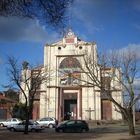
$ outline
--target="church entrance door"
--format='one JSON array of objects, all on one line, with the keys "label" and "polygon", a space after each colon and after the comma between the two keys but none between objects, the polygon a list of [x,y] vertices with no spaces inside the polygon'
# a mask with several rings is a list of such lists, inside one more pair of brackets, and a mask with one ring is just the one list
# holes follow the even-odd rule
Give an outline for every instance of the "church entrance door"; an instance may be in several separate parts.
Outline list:
[{"label": "church entrance door", "polygon": [[75,99],[65,99],[64,102],[64,120],[76,119],[77,117],[77,100]]},{"label": "church entrance door", "polygon": [[72,88],[68,87],[66,88],[60,88],[59,93],[58,100],[59,98],[58,103],[58,108],[59,106],[58,113],[58,120],[60,121],[64,120],[77,119],[81,119],[82,117],[82,104],[81,89],[77,88]]}]

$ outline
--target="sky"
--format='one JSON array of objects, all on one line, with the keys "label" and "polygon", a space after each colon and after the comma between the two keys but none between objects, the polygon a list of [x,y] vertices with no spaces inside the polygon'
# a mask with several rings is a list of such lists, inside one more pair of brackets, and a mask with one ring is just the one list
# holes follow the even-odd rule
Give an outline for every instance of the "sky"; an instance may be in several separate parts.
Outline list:
[{"label": "sky", "polygon": [[[81,39],[85,41],[92,42],[96,42],[98,51],[108,51],[112,49],[116,49],[123,50],[131,48],[136,51],[140,59],[140,0],[74,0],[74,2],[70,8],[70,25],[73,32]],[[7,85],[8,81],[7,70],[6,72],[7,66],[7,56],[13,56],[17,58],[21,62],[25,60],[29,62],[32,65],[43,64],[44,45],[47,43],[51,43],[56,42],[63,37],[59,33],[47,26],[40,24],[39,25],[39,21],[28,19],[17,18],[9,17],[8,18],[0,17],[0,91],[4,90],[3,85]]]}]

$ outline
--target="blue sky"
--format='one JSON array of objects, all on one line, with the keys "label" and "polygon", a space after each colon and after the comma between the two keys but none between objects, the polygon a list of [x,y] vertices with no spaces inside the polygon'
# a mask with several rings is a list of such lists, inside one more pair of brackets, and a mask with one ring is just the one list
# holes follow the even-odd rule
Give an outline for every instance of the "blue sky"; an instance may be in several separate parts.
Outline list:
[{"label": "blue sky", "polygon": [[[95,41],[97,45],[99,51],[106,50],[115,49],[113,48],[120,49],[126,49],[133,48],[137,52],[140,58],[140,0],[74,0],[74,2],[70,9],[71,13],[71,17],[70,24],[72,29],[78,37],[86,41],[92,42]],[[19,59],[20,63],[25,60],[27,61],[32,65],[39,64],[43,64],[43,47],[46,43],[50,43],[55,42],[62,38],[60,34],[56,32],[49,27],[44,25],[40,25],[38,21],[33,20],[29,19],[8,18],[0,17],[0,90],[3,90],[2,85],[6,85],[8,81],[6,70],[7,64],[6,66],[7,56],[14,56]]]}]

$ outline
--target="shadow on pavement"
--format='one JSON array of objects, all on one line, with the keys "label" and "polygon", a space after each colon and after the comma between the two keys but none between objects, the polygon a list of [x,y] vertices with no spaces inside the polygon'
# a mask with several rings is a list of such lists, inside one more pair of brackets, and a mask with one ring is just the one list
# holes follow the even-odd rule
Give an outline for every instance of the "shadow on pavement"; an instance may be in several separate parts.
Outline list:
[{"label": "shadow on pavement", "polygon": [[81,133],[56,133],[54,129],[49,129],[49,128],[44,130],[44,131],[37,133],[33,132],[35,133],[30,132],[28,135],[26,135],[21,132],[11,132],[5,129],[1,129],[0,132],[0,140],[20,140],[55,140],[63,140],[67,139],[72,140],[107,140],[140,140],[140,127],[138,130],[137,128],[136,136],[129,136],[128,132],[128,128],[126,127],[117,127],[101,126],[99,127],[91,128],[89,132]]}]

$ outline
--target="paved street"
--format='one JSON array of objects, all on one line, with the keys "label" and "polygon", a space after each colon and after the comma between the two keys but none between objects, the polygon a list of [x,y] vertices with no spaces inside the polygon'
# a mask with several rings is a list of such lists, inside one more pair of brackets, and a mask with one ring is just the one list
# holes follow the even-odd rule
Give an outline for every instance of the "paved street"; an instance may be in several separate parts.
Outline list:
[{"label": "paved street", "polygon": [[136,136],[129,136],[127,130],[128,130],[126,126],[120,127],[122,126],[99,126],[97,127],[91,128],[89,132],[87,133],[57,133],[53,130],[55,129],[46,129],[43,131],[39,133],[35,133],[31,132],[27,135],[24,135],[23,132],[11,132],[5,129],[6,128],[1,128],[0,131],[0,140],[53,140],[51,139],[58,140],[66,140],[64,139],[73,140],[139,140],[140,138],[140,128],[138,127],[137,126]]}]

